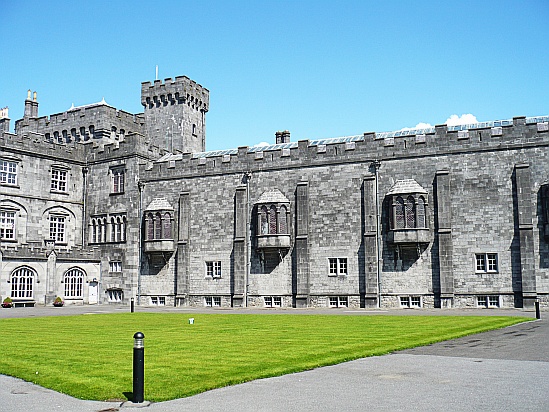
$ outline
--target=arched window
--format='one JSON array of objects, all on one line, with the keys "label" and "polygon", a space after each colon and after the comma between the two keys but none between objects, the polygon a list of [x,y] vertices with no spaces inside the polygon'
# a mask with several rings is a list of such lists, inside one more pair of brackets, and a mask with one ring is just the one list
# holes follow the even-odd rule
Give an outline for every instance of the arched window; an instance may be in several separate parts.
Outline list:
[{"label": "arched window", "polygon": [[153,239],[161,239],[162,233],[162,220],[160,212],[155,213],[154,224],[154,234]]},{"label": "arched window", "polygon": [[404,200],[400,196],[396,198],[394,209],[394,225],[395,229],[401,229],[405,228],[405,213]]},{"label": "arched window", "polygon": [[417,216],[417,227],[420,228],[426,228],[427,226],[426,221],[425,200],[423,196],[419,196],[416,208]]},{"label": "arched window", "polygon": [[405,203],[406,228],[415,228],[416,226],[415,205],[415,201],[413,196],[408,196]]},{"label": "arched window", "polygon": [[163,232],[163,239],[172,239],[172,224],[171,215],[169,212],[165,212],[163,218],[162,224]]},{"label": "arched window", "polygon": [[105,243],[107,238],[106,235],[107,237],[106,231],[107,233],[107,218],[102,218],[99,220],[100,224],[100,237],[99,242]]},{"label": "arched window", "polygon": [[277,215],[276,206],[272,205],[269,212],[269,234],[277,234]]},{"label": "arched window", "polygon": [[266,206],[262,206],[261,208],[260,219],[260,233],[263,234],[267,234],[269,233],[268,220],[268,210]]},{"label": "arched window", "polygon": [[126,218],[127,217],[123,216],[120,218],[120,224],[119,222],[120,228],[120,240],[121,242],[125,242],[126,240]]},{"label": "arched window", "polygon": [[287,210],[286,208],[283,204],[280,208],[279,219],[279,233],[282,234],[288,234],[287,215]]},{"label": "arched window", "polygon": [[117,230],[117,226],[116,221],[114,217],[111,217],[110,228],[111,228],[110,233],[110,241],[112,242],[116,242],[117,240],[116,232]]},{"label": "arched window", "polygon": [[147,215],[146,222],[147,235],[146,238],[148,240],[153,240],[154,238],[154,218],[151,212]]},{"label": "arched window", "polygon": [[17,269],[12,273],[11,278],[11,298],[33,298],[33,290],[34,280],[36,273],[31,269],[27,267],[22,267]]},{"label": "arched window", "polygon": [[97,221],[94,219],[92,219],[92,235],[91,242],[93,243],[97,243]]},{"label": "arched window", "polygon": [[64,294],[65,298],[83,298],[83,289],[84,273],[81,269],[77,268],[72,268],[65,273],[63,278],[64,286]]}]

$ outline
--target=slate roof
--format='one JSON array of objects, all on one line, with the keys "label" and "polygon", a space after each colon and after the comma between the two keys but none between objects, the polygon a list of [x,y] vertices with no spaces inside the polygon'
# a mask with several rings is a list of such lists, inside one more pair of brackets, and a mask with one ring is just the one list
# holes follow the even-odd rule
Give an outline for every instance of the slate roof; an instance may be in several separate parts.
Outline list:
[{"label": "slate roof", "polygon": [[162,198],[155,198],[148,206],[145,210],[146,211],[170,210],[174,210],[173,208],[167,200],[168,199]]},{"label": "slate roof", "polygon": [[288,199],[277,189],[272,189],[263,193],[257,201],[256,204],[279,203],[290,203]]},{"label": "slate roof", "polygon": [[405,179],[396,181],[394,185],[390,189],[387,195],[400,194],[409,194],[416,193],[427,194],[428,192],[423,188],[413,179]]}]

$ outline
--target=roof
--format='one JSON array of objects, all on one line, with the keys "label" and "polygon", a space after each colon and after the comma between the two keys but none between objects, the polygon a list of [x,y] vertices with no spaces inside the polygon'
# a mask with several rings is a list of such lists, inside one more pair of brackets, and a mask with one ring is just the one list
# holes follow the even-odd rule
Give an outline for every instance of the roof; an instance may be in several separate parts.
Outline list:
[{"label": "roof", "polygon": [[257,201],[256,204],[279,203],[290,203],[288,199],[277,189],[272,189],[263,193]]},{"label": "roof", "polygon": [[162,198],[155,198],[148,206],[145,210],[146,211],[170,210],[174,210],[173,208],[167,200],[168,199]]},{"label": "roof", "polygon": [[[451,132],[509,126],[513,126],[513,119],[480,122],[471,124],[447,126],[447,130]],[[374,139],[377,140],[389,138],[420,135],[431,134],[435,133],[435,127],[415,128],[387,132],[378,132],[374,133]],[[318,146],[339,143],[348,143],[366,140],[364,134],[354,136],[327,138],[308,141],[308,146]],[[291,142],[287,143],[275,144],[266,146],[262,144],[256,145],[251,147],[247,147],[247,153],[262,152],[296,148],[298,147],[298,142]],[[237,155],[239,150],[236,148],[230,149],[193,153],[192,159],[215,157],[226,155]],[[549,116],[538,116],[534,117],[526,117],[525,122],[529,124],[549,122]],[[166,162],[172,160],[181,160],[183,155],[168,153],[156,161],[159,162]]]},{"label": "roof", "polygon": [[409,194],[416,193],[427,194],[428,192],[423,188],[413,179],[405,179],[396,181],[394,185],[390,189],[387,195],[402,194]]},{"label": "roof", "polygon": [[94,103],[75,107],[74,104],[72,104],[70,109],[66,110],[69,111],[70,111],[82,109],[89,108],[97,106],[104,106],[113,107],[106,103],[104,97],[101,102]]}]

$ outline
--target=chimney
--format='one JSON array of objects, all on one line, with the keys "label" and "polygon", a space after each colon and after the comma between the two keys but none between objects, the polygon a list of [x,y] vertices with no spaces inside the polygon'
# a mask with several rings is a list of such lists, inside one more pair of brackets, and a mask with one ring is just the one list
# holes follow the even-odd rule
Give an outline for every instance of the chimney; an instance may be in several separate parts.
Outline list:
[{"label": "chimney", "polygon": [[4,132],[9,132],[10,124],[10,120],[8,114],[8,107],[3,107],[5,108],[0,108],[0,134]]},{"label": "chimney", "polygon": [[275,133],[276,140],[276,144],[290,143],[290,132],[287,130],[284,131],[279,131]]}]

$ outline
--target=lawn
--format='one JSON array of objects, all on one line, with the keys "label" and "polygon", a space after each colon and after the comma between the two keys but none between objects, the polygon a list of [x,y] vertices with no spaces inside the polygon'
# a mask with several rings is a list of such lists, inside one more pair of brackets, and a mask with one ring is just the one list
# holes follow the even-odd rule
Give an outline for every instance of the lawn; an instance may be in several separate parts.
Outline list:
[{"label": "lawn", "polygon": [[161,401],[193,395],[207,390],[261,378],[281,375],[369,356],[386,354],[398,350],[427,344],[515,324],[530,319],[513,317],[373,316],[203,314],[193,314],[195,321],[191,326],[188,314],[142,313],[113,314],[13,319],[3,319],[0,323],[3,344],[0,353],[0,374],[15,376],[78,398],[100,400],[131,399],[132,377],[133,334],[141,330],[145,335],[145,400]]}]

